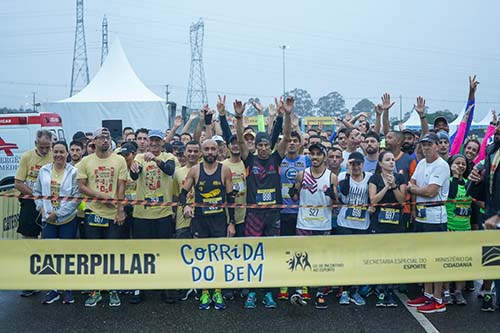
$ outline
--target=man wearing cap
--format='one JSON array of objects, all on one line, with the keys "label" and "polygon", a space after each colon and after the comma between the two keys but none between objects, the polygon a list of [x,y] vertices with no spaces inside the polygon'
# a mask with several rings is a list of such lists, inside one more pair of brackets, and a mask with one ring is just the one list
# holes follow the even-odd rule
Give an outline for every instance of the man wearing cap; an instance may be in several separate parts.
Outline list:
[{"label": "man wearing cap", "polygon": [[[320,208],[306,208],[302,207],[298,209],[298,214],[296,231],[296,235],[301,236],[306,236],[329,235],[332,227],[332,210],[329,206],[336,200],[337,184],[337,176],[326,167],[327,149],[321,144],[314,144],[309,147],[311,162],[311,166],[299,172],[296,177],[296,181],[293,187],[289,189],[289,195],[292,200],[296,200],[301,205],[313,205]],[[315,306],[319,309],[324,309],[328,307],[325,297],[322,292],[322,288],[318,288],[315,300]],[[294,304],[305,305],[304,291],[308,291],[306,286],[301,289],[298,289],[291,299]]]},{"label": "man wearing cap", "polygon": [[215,135],[211,138],[217,143],[218,149],[217,161],[221,162],[225,160],[228,156],[228,152],[226,143],[223,137],[219,135]]},{"label": "man wearing cap", "polygon": [[439,147],[438,152],[440,157],[447,161],[449,157],[450,141],[447,131],[441,130],[437,132],[437,136],[439,141]]},{"label": "man wearing cap", "polygon": [[[156,129],[151,129],[148,134],[149,147],[147,152],[137,155],[130,169],[130,174],[132,179],[137,180],[137,200],[145,200],[148,204],[135,206],[133,212],[133,237],[136,239],[166,239],[171,238],[174,230],[174,226],[173,211],[171,206],[157,205],[163,203],[172,202],[173,190],[173,176],[175,168],[175,157],[169,153],[162,152],[163,144],[163,131]],[[168,291],[161,294],[162,299],[168,303],[174,302],[175,298],[172,292]]]},{"label": "man wearing cap", "polygon": [[[77,166],[78,172],[77,176],[80,192],[88,198],[107,199],[124,199],[127,176],[128,171],[125,160],[121,157],[112,153],[110,149],[111,136],[108,128],[100,128],[94,132],[95,153],[84,158]],[[125,221],[124,205],[120,201],[117,205],[106,202],[86,202],[86,209],[85,234],[87,239],[119,239],[124,238],[123,225]],[[102,299],[99,291],[92,291],[84,306],[92,307],[96,306]],[[110,291],[109,306],[119,306],[121,303],[116,291]]]},{"label": "man wearing cap", "polygon": [[[255,140],[256,154],[251,154],[247,145],[244,140],[243,125],[243,116],[246,104],[236,100],[233,104],[237,121],[237,136],[241,157],[247,170],[247,204],[267,205],[282,204],[281,185],[279,170],[280,164],[289,143],[291,132],[291,115],[294,105],[294,97],[289,97],[284,101],[276,102],[277,108],[282,108],[285,114],[285,122],[283,138],[276,147],[275,152],[271,152],[271,136],[263,131],[258,133]],[[248,208],[245,221],[245,235],[250,237],[273,236],[278,236],[280,231],[280,208]],[[245,303],[245,308],[254,308],[256,304],[256,292],[250,292]],[[270,291],[265,294],[264,301],[265,307],[274,308],[276,304]]]},{"label": "man wearing cap", "polygon": [[185,146],[183,142],[181,141],[174,141],[171,143],[172,147],[172,153],[176,158],[176,166],[177,168],[182,167],[186,165]]},{"label": "man wearing cap", "polygon": [[[339,187],[339,201],[345,205],[341,207],[337,220],[337,224],[336,235],[366,234],[370,224],[370,220],[369,213],[374,212],[374,207],[369,207],[365,206],[369,203],[368,187],[368,183],[372,173],[363,171],[365,157],[359,152],[354,152],[347,156],[347,171],[340,173],[338,177]],[[348,305],[351,301],[358,305],[364,305],[365,301],[358,292],[358,288],[354,286],[349,291],[345,287],[339,300],[339,304]]]},{"label": "man wearing cap", "polygon": [[[407,188],[407,192],[416,197],[416,211],[415,224],[417,232],[447,232],[447,214],[444,202],[448,197],[450,181],[450,169],[447,163],[439,155],[439,141],[438,137],[435,133],[429,132],[422,137],[420,141],[424,157],[418,164]],[[417,307],[417,311],[424,313],[442,312],[446,311],[446,304],[444,303],[441,295],[442,291],[442,282],[438,283],[424,283],[424,295],[406,303],[410,306]],[[432,202],[427,205],[426,202]]]},{"label": "man wearing cap", "polygon": [[415,158],[414,154],[416,141],[416,137],[415,132],[414,132],[410,129],[405,129],[401,132],[404,136],[404,140],[401,149],[404,152],[410,155]]},{"label": "man wearing cap", "polygon": [[249,153],[254,154],[256,150],[255,143],[255,141],[256,135],[254,131],[251,127],[247,127],[244,129],[243,136],[244,140],[248,148]]},{"label": "man wearing cap", "polygon": [[440,116],[440,117],[435,118],[433,128],[434,132],[444,131],[447,133],[449,133],[449,127],[447,119],[444,117]]}]

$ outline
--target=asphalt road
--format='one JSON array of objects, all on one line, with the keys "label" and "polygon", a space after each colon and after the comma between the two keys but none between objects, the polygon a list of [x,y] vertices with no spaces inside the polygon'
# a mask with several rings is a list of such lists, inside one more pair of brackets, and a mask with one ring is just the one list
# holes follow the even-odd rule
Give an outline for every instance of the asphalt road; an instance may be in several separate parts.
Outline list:
[{"label": "asphalt road", "polygon": [[[227,309],[218,311],[212,308],[204,311],[198,310],[198,302],[192,299],[174,304],[165,304],[160,301],[159,292],[147,290],[145,301],[137,305],[127,304],[128,295],[121,296],[122,302],[121,307],[108,307],[108,295],[103,292],[103,301],[94,308],[85,308],[83,304],[86,296],[75,291],[76,303],[71,305],[63,305],[60,301],[50,305],[40,305],[43,293],[27,298],[20,297],[18,291],[0,291],[0,332],[70,331],[74,332],[103,331],[142,332],[175,331],[233,331],[246,332],[266,331],[281,332],[290,331],[387,332],[426,332],[422,326],[400,302],[398,308],[375,308],[375,296],[368,297],[366,306],[347,305],[339,305],[333,295],[328,295],[329,308],[325,310],[318,310],[314,308],[313,302],[303,307],[294,306],[287,301],[279,301],[277,309],[266,309],[260,302],[256,309],[249,310],[243,309],[243,301],[239,297],[226,303]],[[500,312],[484,313],[480,311],[480,303],[475,293],[465,293],[469,305],[463,306],[451,305],[445,313],[433,314],[425,316],[439,332],[498,332],[500,327]],[[414,297],[417,292],[416,286],[412,286],[407,297]]]}]

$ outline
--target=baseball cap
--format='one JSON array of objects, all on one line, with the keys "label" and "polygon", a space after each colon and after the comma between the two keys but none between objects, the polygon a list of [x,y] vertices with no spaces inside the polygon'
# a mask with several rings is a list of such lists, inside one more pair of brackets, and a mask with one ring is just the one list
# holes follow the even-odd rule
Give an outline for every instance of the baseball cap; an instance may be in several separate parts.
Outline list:
[{"label": "baseball cap", "polygon": [[96,130],[95,130],[93,134],[94,138],[100,136],[105,135],[110,136],[110,132],[108,128],[102,127]]},{"label": "baseball cap", "polygon": [[254,131],[250,129],[246,130],[245,130],[243,134],[243,137],[246,137],[248,135],[252,136],[255,140],[256,135]]},{"label": "baseball cap", "polygon": [[415,132],[410,129],[405,129],[401,132],[404,134],[409,134],[415,137],[416,133],[415,135]]},{"label": "baseball cap", "polygon": [[86,137],[84,132],[82,131],[78,131],[73,135],[72,140],[74,141],[78,141],[87,140],[87,137]]},{"label": "baseball cap", "polygon": [[133,153],[137,151],[137,148],[132,143],[128,142],[127,142],[123,144],[118,152],[118,154],[123,154],[121,155]]},{"label": "baseball cap", "polygon": [[434,133],[430,132],[428,133],[427,133],[421,138],[419,142],[421,143],[425,142],[438,144],[439,143],[439,139],[437,135]]},{"label": "baseball cap", "polygon": [[233,141],[237,141],[237,136],[236,134],[232,134],[230,138],[229,139],[229,143],[232,143]]},{"label": "baseball cap", "polygon": [[438,122],[445,122],[448,126],[448,122],[447,119],[441,116],[440,116],[436,118],[435,119],[433,125],[434,123],[434,128]]},{"label": "baseball cap", "polygon": [[348,161],[352,161],[351,160],[355,162],[364,163],[364,157],[361,153],[356,151],[356,152],[351,153],[348,157]]},{"label": "baseball cap", "polygon": [[180,141],[173,141],[171,145],[172,145],[172,148],[176,150],[179,153],[184,153],[185,151],[185,145]]},{"label": "baseball cap", "polygon": [[315,143],[317,144],[312,144],[309,148],[310,153],[313,149],[317,149],[325,156],[327,155],[327,151],[326,147],[319,143]]},{"label": "baseball cap", "polygon": [[441,130],[437,132],[437,136],[439,141],[441,140],[445,140],[449,142],[450,142],[449,136],[447,132],[443,130]]},{"label": "baseball cap", "polygon": [[271,138],[269,134],[265,132],[258,132],[255,137],[255,143],[256,145],[260,143],[262,141],[268,141],[269,145],[271,142]]},{"label": "baseball cap", "polygon": [[213,137],[212,135],[212,139],[217,142],[225,142],[224,138],[222,136],[218,135],[214,135]]},{"label": "baseball cap", "polygon": [[148,134],[148,138],[156,137],[162,139],[164,138],[164,135],[162,131],[158,129],[151,129]]}]

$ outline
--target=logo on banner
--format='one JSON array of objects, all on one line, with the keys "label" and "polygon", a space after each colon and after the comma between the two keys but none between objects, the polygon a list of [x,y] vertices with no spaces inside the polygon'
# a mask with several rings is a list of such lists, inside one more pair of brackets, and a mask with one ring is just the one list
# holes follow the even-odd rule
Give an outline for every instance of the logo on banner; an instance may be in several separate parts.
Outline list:
[{"label": "logo on banner", "polygon": [[309,255],[306,250],[302,252],[295,252],[293,255],[289,252],[285,253],[291,257],[285,262],[288,264],[288,268],[291,272],[296,271],[300,270],[304,271],[307,269],[312,270],[312,268],[311,264],[309,260]]},{"label": "logo on banner", "polygon": [[30,255],[30,273],[33,275],[97,275],[137,275],[156,274],[156,255],[149,253],[140,254],[136,253],[130,255],[126,254],[47,254],[43,255],[37,254]]},{"label": "logo on banner", "polygon": [[500,266],[500,246],[483,246],[482,249],[482,266]]}]

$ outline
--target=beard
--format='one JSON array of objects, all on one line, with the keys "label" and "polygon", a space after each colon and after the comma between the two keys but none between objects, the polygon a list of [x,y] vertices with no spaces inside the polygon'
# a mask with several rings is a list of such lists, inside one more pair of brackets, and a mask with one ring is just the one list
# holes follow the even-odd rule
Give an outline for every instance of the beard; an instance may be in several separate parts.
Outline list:
[{"label": "beard", "polygon": [[415,145],[410,143],[403,143],[402,147],[402,151],[411,154],[409,153],[413,153],[415,149]]},{"label": "beard", "polygon": [[205,156],[204,154],[203,158],[204,162],[208,163],[209,164],[213,164],[215,162],[216,158],[213,156]]}]

